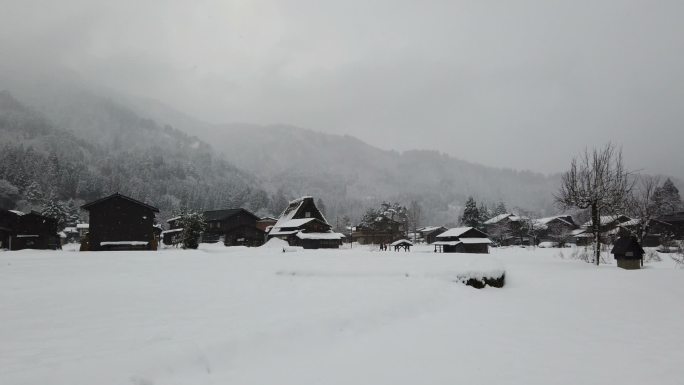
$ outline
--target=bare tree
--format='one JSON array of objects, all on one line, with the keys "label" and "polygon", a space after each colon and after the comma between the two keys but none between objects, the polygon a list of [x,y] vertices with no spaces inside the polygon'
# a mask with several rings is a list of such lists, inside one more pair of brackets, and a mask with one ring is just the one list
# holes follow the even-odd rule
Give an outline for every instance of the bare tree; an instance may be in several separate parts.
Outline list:
[{"label": "bare tree", "polygon": [[555,198],[558,205],[565,209],[576,207],[582,209],[591,208],[592,224],[592,231],[595,241],[595,261],[598,266],[600,259],[600,213],[613,214],[625,209],[629,200],[630,193],[634,184],[629,172],[624,169],[622,158],[622,151],[610,143],[599,149],[585,150],[583,154],[572,160],[570,170],[563,174],[560,188]]},{"label": "bare tree", "polygon": [[416,242],[416,237],[417,229],[420,227],[422,218],[422,209],[419,202],[416,200],[411,200],[408,210],[408,221],[412,231],[414,235],[413,241]]},{"label": "bare tree", "polygon": [[629,204],[630,214],[640,220],[638,236],[640,243],[648,235],[652,222],[658,217],[664,213],[665,209],[658,199],[656,199],[661,179],[657,176],[639,175],[637,179],[633,190],[630,197]]}]

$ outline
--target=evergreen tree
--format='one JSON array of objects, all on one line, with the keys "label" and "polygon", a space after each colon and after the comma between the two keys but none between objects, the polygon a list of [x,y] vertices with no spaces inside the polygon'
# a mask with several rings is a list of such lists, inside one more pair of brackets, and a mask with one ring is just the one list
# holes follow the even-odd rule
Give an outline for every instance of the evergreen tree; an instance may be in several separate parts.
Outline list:
[{"label": "evergreen tree", "polygon": [[49,198],[44,201],[40,214],[53,219],[57,220],[58,229],[62,229],[66,224],[68,219],[68,215],[67,210],[63,202],[59,201],[53,193]]},{"label": "evergreen tree", "polygon": [[183,229],[181,237],[182,239],[182,247],[185,249],[197,249],[202,232],[206,229],[206,221],[202,212],[198,212],[187,210],[180,214],[179,224]]},{"label": "evergreen tree", "polygon": [[479,220],[479,225],[478,229],[483,230],[484,230],[484,223],[488,220],[493,217],[493,216],[488,207],[483,203],[482,202],[479,206],[478,210]]},{"label": "evergreen tree", "polygon": [[32,181],[26,188],[24,192],[24,197],[29,203],[34,204],[42,201],[44,197],[41,189],[38,183]]},{"label": "evergreen tree", "polygon": [[477,228],[481,227],[480,226],[480,217],[476,202],[471,195],[467,200],[464,209],[463,214],[461,217],[461,223],[465,226]]},{"label": "evergreen tree", "polygon": [[663,183],[663,185],[655,190],[653,199],[656,206],[660,207],[663,212],[668,214],[680,210],[682,206],[682,203],[679,191],[669,178]]},{"label": "evergreen tree", "polygon": [[506,214],[508,212],[505,203],[502,201],[500,201],[496,206],[493,211],[492,214],[492,216],[497,216],[502,214]]}]

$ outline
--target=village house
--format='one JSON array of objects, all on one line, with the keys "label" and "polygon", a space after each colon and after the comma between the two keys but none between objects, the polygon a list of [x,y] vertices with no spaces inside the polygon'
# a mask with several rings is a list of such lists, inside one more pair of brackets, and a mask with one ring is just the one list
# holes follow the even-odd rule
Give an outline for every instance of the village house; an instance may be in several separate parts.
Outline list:
[{"label": "village house", "polygon": [[360,244],[389,244],[406,236],[406,228],[404,222],[398,221],[384,215],[381,215],[376,218],[374,222],[369,224],[360,224],[354,227],[354,231],[352,233],[352,239]]},{"label": "village house", "polygon": [[277,220],[276,218],[268,217],[263,217],[257,221],[257,228],[258,228],[265,233],[268,233],[272,227],[276,224]]},{"label": "village house", "polygon": [[545,242],[551,242],[557,245],[562,246],[566,243],[573,241],[573,231],[578,228],[571,215],[558,215],[534,220],[536,236],[536,243]]},{"label": "village house", "polygon": [[528,228],[530,224],[529,218],[511,213],[505,213],[496,216],[484,222],[485,230],[497,244],[502,246],[530,244],[534,240],[530,240]]},{"label": "village house", "polygon": [[339,233],[333,232],[332,228],[316,206],[313,197],[307,196],[290,202],[268,234],[268,238],[277,238],[285,240],[292,246],[301,246],[307,249],[330,248],[338,248],[344,236]]},{"label": "village house", "polygon": [[489,245],[492,243],[487,234],[479,230],[472,227],[461,227],[450,229],[436,236],[437,241],[433,243],[435,252],[454,253],[480,253],[485,254],[489,253]]},{"label": "village house", "polygon": [[213,243],[223,240],[223,243],[227,246],[259,246],[263,244],[265,240],[265,232],[258,227],[257,223],[260,219],[259,217],[247,210],[242,208],[228,209],[205,211],[204,214],[207,226],[202,236],[202,242]]},{"label": "village house", "polygon": [[44,216],[36,212],[25,213],[14,210],[4,210],[0,209],[0,248],[11,250],[32,249],[57,249],[61,247],[61,241],[57,231],[57,220]]},{"label": "village house", "polygon": [[437,239],[436,237],[446,231],[447,231],[447,228],[442,226],[427,226],[429,227],[424,227],[417,229],[417,235],[420,240],[428,244],[434,243]]},{"label": "village house", "polygon": [[[602,244],[610,244],[621,235],[625,235],[634,232],[635,228],[640,222],[625,215],[619,215],[612,215],[600,216],[599,223],[600,239]],[[594,240],[593,231],[593,219],[582,224],[580,228],[575,230],[573,236],[577,245],[580,246],[591,244]]]},{"label": "village house", "polygon": [[89,231],[87,237],[82,240],[81,250],[88,251],[115,250],[157,250],[157,242],[154,225],[156,213],[160,212],[157,208],[121,194],[116,193],[109,196],[89,203],[82,206],[83,209],[89,212]]},{"label": "village house", "polygon": [[672,226],[670,231],[671,231],[675,239],[680,240],[684,240],[684,211],[680,211],[658,217],[658,220],[669,224]]}]

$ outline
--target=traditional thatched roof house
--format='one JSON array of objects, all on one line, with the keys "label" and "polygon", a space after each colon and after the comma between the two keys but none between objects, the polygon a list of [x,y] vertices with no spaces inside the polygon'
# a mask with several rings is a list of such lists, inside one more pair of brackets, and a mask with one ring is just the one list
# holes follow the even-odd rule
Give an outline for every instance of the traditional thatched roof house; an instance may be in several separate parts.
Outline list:
[{"label": "traditional thatched roof house", "polygon": [[290,202],[268,234],[269,238],[279,238],[287,241],[292,246],[301,246],[312,249],[321,248],[338,248],[344,236],[334,232],[320,211],[316,206],[313,197],[306,196]]},{"label": "traditional thatched roof house", "polygon": [[234,246],[238,245],[249,246],[259,246],[263,244],[265,240],[265,232],[258,228],[257,223],[260,219],[259,217],[247,210],[242,208],[229,209],[205,211],[204,215],[207,225],[202,238],[202,242],[217,242],[221,237],[226,246]]},{"label": "traditional thatched roof house", "polygon": [[57,230],[57,220],[44,216],[36,212],[25,213],[13,210],[4,210],[0,209],[0,249],[18,250],[25,249],[57,249],[61,247],[61,242]]},{"label": "traditional thatched roof house", "polygon": [[155,220],[155,213],[160,212],[157,208],[121,194],[117,193],[89,203],[81,207],[89,212],[89,230],[86,242],[82,241],[82,250],[98,251],[103,250],[156,250],[157,248],[154,224]]},{"label": "traditional thatched roof house", "polygon": [[461,227],[450,229],[437,236],[437,241],[432,244],[435,246],[435,252],[454,253],[489,253],[489,246],[491,242],[486,233],[472,227]]}]

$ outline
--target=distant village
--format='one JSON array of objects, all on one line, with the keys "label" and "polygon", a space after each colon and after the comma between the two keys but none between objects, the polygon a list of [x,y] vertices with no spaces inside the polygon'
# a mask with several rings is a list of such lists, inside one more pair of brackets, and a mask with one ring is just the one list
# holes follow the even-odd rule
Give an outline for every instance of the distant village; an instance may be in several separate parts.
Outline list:
[{"label": "distant village", "polygon": [[[419,227],[415,211],[396,204],[384,203],[377,208],[370,208],[358,224],[347,223],[332,225],[317,206],[314,197],[306,196],[290,201],[278,218],[260,217],[244,208],[228,208],[197,212],[184,212],[171,218],[158,218],[158,208],[119,193],[115,193],[84,205],[80,208],[88,213],[89,223],[69,223],[60,229],[55,219],[39,213],[0,209],[0,247],[8,250],[35,249],[58,249],[69,243],[80,244],[80,251],[147,250],[175,247],[196,248],[198,243],[220,243],[226,246],[258,247],[275,238],[294,246],[310,249],[338,248],[344,244],[375,245],[380,250],[408,250],[415,244],[429,244],[436,253],[488,253],[491,247],[514,246],[563,247],[567,245],[590,246],[595,242],[592,219],[579,224],[571,215],[557,215],[541,218],[536,218],[507,211],[502,203],[492,211],[477,207],[473,198],[469,199],[459,220],[460,226],[451,228],[438,224]],[[644,246],[659,247],[672,240],[684,240],[684,211],[674,211],[646,221],[620,214],[599,217],[600,243],[608,245],[625,236],[637,237]]]}]

